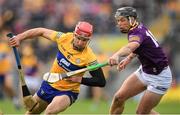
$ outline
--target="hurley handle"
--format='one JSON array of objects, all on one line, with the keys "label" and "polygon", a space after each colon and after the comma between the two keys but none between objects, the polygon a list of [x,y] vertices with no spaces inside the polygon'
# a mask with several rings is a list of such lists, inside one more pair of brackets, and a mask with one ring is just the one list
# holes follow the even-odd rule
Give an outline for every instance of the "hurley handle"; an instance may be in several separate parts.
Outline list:
[{"label": "hurley handle", "polygon": [[95,65],[89,66],[87,66],[88,70],[94,70],[98,68],[103,67],[108,65],[108,62],[103,62],[105,63],[100,63]]},{"label": "hurley handle", "polygon": [[[19,69],[21,69],[20,58],[19,54],[16,48],[17,47],[13,47],[12,46],[15,57],[18,68]],[[7,36],[8,37],[12,39],[16,36],[12,33],[8,33]]]}]

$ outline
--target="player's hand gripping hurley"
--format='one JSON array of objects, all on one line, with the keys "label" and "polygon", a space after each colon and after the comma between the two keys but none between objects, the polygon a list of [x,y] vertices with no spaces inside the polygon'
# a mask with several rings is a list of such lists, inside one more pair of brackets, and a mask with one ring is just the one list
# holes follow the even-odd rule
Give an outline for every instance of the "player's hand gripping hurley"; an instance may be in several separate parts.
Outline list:
[{"label": "player's hand gripping hurley", "polygon": [[43,79],[48,82],[51,83],[52,83],[56,82],[65,78],[71,77],[78,74],[88,71],[91,71],[97,69],[101,67],[107,66],[108,64],[108,62],[103,62],[105,63],[101,63],[94,65],[88,66],[85,68],[69,72],[65,73],[49,73],[49,72],[44,74]]}]

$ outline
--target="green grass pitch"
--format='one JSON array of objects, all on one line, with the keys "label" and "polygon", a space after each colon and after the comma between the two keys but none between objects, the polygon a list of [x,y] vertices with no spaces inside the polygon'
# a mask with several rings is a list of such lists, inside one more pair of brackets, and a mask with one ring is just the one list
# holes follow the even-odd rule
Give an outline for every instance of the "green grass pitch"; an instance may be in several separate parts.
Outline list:
[{"label": "green grass pitch", "polygon": [[[99,104],[100,105],[94,105],[92,101],[93,100],[84,99],[86,100],[81,100],[79,99],[78,101],[65,111],[61,114],[108,114],[109,109],[110,105],[110,102],[101,101]],[[162,102],[164,103],[160,103],[155,109],[157,111],[161,113],[162,114],[180,114],[180,102]],[[16,110],[13,105],[11,101],[9,100],[0,100],[0,107],[1,111],[5,114],[22,114],[26,111],[24,109]],[[127,101],[124,113],[129,114],[135,114],[137,103],[136,101],[130,100],[128,101]]]}]

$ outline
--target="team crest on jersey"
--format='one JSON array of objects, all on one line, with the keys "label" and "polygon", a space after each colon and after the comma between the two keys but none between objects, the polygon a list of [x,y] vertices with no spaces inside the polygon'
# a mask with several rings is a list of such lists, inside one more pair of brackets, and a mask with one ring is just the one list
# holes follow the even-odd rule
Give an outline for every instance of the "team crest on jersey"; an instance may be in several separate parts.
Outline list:
[{"label": "team crest on jersey", "polygon": [[76,60],[76,64],[79,64],[81,62],[80,58],[77,58]]}]

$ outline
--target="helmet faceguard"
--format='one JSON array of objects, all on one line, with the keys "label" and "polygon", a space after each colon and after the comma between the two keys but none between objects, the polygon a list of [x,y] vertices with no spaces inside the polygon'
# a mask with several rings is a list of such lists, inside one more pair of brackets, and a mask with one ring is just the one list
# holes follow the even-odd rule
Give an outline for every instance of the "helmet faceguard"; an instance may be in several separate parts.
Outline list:
[{"label": "helmet faceguard", "polygon": [[80,22],[76,25],[75,29],[74,34],[78,36],[80,36],[86,38],[90,38],[92,35],[93,31],[93,27],[90,23],[86,22]]}]

